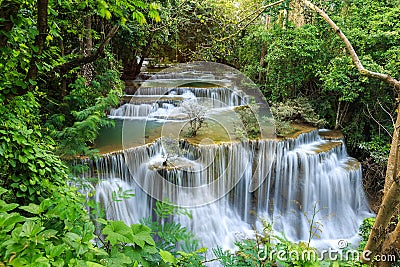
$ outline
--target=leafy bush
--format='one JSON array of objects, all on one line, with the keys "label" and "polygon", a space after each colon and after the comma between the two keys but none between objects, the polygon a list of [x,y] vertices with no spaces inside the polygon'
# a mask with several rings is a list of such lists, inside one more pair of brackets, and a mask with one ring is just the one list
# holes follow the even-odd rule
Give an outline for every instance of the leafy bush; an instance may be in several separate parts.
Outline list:
[{"label": "leafy bush", "polygon": [[50,116],[47,121],[46,126],[52,130],[52,137],[58,141],[57,154],[67,159],[73,157],[81,155],[93,155],[95,151],[91,147],[99,132],[102,127],[114,126],[113,121],[107,119],[107,113],[110,107],[116,106],[119,102],[119,98],[122,94],[123,83],[120,79],[120,74],[115,60],[112,55],[108,54],[107,58],[96,61],[95,67],[98,73],[89,83],[84,77],[80,76],[70,85],[72,90],[64,97],[62,106],[63,108],[61,113],[55,113]]},{"label": "leafy bush", "polygon": [[[23,266],[27,265],[42,266],[140,266],[201,266],[204,259],[203,255],[207,249],[196,249],[197,243],[192,233],[178,223],[168,222],[159,223],[145,220],[152,228],[142,224],[127,225],[121,221],[108,221],[101,218],[96,219],[101,235],[95,235],[95,226],[82,204],[85,200],[82,195],[70,188],[52,186],[52,196],[37,204],[31,203],[25,206],[14,203],[7,203],[3,198],[8,194],[7,189],[0,187],[0,238],[5,241],[0,243],[0,266]],[[185,210],[174,208],[169,208],[160,204],[155,212],[166,215],[170,213],[187,214]],[[185,252],[177,250],[177,244],[185,244]],[[158,240],[154,241],[153,236]]]},{"label": "leafy bush", "polygon": [[360,237],[361,235],[361,240],[359,245],[359,249],[362,250],[363,250],[367,242],[371,231],[375,221],[375,219],[373,216],[372,218],[368,218],[364,219],[360,227],[359,231]]},{"label": "leafy bush", "polygon": [[327,123],[317,115],[308,99],[304,97],[299,97],[294,99],[289,99],[283,102],[279,102],[271,106],[271,110],[275,119],[279,121],[294,122],[311,124],[309,125],[320,127]]},{"label": "leafy bush", "polygon": [[[21,206],[16,203],[8,203],[0,198],[0,239],[5,241],[0,244],[0,265],[5,266],[24,266],[28,265],[33,266],[88,266],[94,262],[99,262],[100,257],[104,257],[107,253],[100,249],[95,247],[92,242],[94,238],[94,224],[89,220],[87,215],[75,193],[68,189],[62,189],[59,187],[52,187],[52,198],[47,198],[38,204],[31,203],[26,206]],[[0,197],[2,198],[7,192],[5,188],[0,188]]]},{"label": "leafy bush", "polygon": [[359,148],[363,150],[369,154],[375,161],[375,162],[379,164],[384,165],[386,164],[390,149],[390,143],[376,135],[375,135],[371,141],[367,142],[363,142],[359,144]]},{"label": "leafy bush", "polygon": [[290,133],[294,131],[293,127],[290,126],[290,123],[305,123],[313,126],[320,127],[327,123],[324,119],[320,119],[316,113],[310,102],[307,98],[303,97],[299,97],[295,99],[289,99],[283,102],[279,102],[271,105],[271,111],[274,117],[275,121],[276,130],[278,135],[285,135]]},{"label": "leafy bush", "polygon": [[[313,248],[309,247],[306,243],[302,242],[296,243],[289,241],[284,237],[279,237],[273,234],[272,225],[263,220],[263,230],[261,233],[255,230],[255,239],[249,238],[244,238],[235,242],[236,252],[224,251],[220,248],[214,249],[213,251],[223,266],[243,266],[256,267],[261,266],[266,267],[277,266],[278,263],[281,266],[320,266],[321,262],[319,260],[312,257],[313,253],[317,251]],[[297,255],[306,255],[307,257],[294,257]]]},{"label": "leafy bush", "polygon": [[142,223],[150,228],[154,237],[156,241],[157,247],[163,250],[167,250],[171,252],[175,255],[177,255],[178,250],[181,249],[185,252],[189,252],[194,251],[198,249],[198,242],[195,238],[194,234],[180,224],[173,221],[172,215],[183,215],[187,216],[191,219],[191,214],[185,209],[174,206],[167,202],[156,202],[156,207],[154,211],[157,216],[157,221],[150,217],[141,220]]},{"label": "leafy bush", "polygon": [[46,131],[40,125],[40,118],[38,114],[39,106],[33,93],[28,93],[26,95],[15,97],[6,105],[0,106],[0,113],[2,117],[0,124],[0,165],[2,166],[0,172],[0,186],[6,188],[9,200],[18,204],[39,203],[44,199],[49,197],[52,193],[51,185],[63,185],[67,176],[67,171],[66,167],[54,153],[54,149],[55,143],[50,137],[46,136]]},{"label": "leafy bush", "polygon": [[[335,267],[344,266],[368,266],[362,264],[357,257],[349,257],[349,259],[343,259],[340,257],[329,259],[321,259],[320,255],[316,249],[311,247],[306,242],[294,242],[290,241],[284,236],[278,236],[273,234],[272,225],[262,220],[263,228],[262,232],[255,231],[255,238],[246,237],[238,240],[235,243],[236,248],[233,252],[229,250],[225,251],[218,247],[213,251],[222,266],[249,267],[269,267],[276,266],[299,267],[312,267],[331,266]],[[374,222],[374,218],[370,218],[365,220],[359,230],[363,240],[359,248],[362,250]],[[342,252],[346,254],[346,247]]]}]

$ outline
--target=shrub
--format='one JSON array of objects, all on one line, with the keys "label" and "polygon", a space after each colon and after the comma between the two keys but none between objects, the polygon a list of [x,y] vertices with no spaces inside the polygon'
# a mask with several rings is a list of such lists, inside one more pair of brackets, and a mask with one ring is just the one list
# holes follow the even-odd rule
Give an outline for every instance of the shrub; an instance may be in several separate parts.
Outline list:
[{"label": "shrub", "polygon": [[289,99],[283,102],[279,102],[271,106],[271,110],[275,120],[279,121],[288,122],[305,123],[314,126],[318,127],[322,127],[327,122],[324,120],[319,118],[308,99],[304,97],[300,97],[295,99]]}]

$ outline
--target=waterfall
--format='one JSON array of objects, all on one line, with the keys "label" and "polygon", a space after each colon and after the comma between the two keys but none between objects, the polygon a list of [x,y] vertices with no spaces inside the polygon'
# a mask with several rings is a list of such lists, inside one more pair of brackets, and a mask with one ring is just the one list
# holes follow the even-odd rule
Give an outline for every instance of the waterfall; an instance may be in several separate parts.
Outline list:
[{"label": "waterfall", "polygon": [[[268,105],[255,85],[238,73],[218,65],[218,73],[203,72],[195,68],[179,73],[161,73],[154,79],[143,84],[129,102],[110,112],[110,118],[142,122],[122,129],[122,150],[106,154],[92,160],[83,160],[89,167],[83,178],[97,177],[96,198],[106,209],[106,218],[125,221],[130,224],[152,215],[156,199],[166,200],[191,210],[193,219],[178,214],[174,219],[194,232],[201,242],[201,246],[231,248],[238,232],[251,234],[253,225],[258,225],[260,217],[270,222],[277,234],[284,233],[287,238],[294,241],[309,239],[310,218],[314,216],[321,229],[320,235],[312,238],[315,246],[323,246],[341,239],[357,242],[358,228],[364,218],[371,215],[361,184],[361,165],[347,154],[344,140],[340,138],[325,140],[319,130],[307,130],[295,137],[279,139],[273,136]],[[206,105],[209,117],[222,127],[229,140],[212,141],[217,134],[215,128],[204,132],[212,134],[199,141],[186,140],[177,133],[183,128],[175,121],[182,121],[183,125],[187,119],[179,104],[188,99]],[[252,109],[258,121],[261,133],[259,139],[238,141],[232,128],[245,122],[235,120],[235,107],[256,103],[259,107]],[[114,202],[111,195],[119,189],[132,191],[136,195],[131,199]],[[143,132],[143,141],[130,145],[131,139]],[[148,124],[142,131],[143,118],[158,123]]]},{"label": "waterfall", "polygon": [[156,105],[144,104],[132,104],[128,103],[123,105],[117,109],[113,109],[110,111],[110,115],[112,118],[123,117],[147,117],[150,113],[156,111],[154,110],[158,110]]},{"label": "waterfall", "polygon": [[[204,246],[212,247],[218,245],[229,248],[235,238],[235,233],[250,231],[251,225],[257,223],[253,212],[270,221],[277,232],[283,232],[291,240],[308,240],[309,219],[313,214],[315,204],[318,210],[317,219],[323,226],[319,240],[350,239],[356,235],[361,221],[370,211],[361,186],[361,165],[347,155],[343,140],[324,140],[318,135],[318,131],[310,131],[294,139],[278,140],[263,140],[222,144],[197,146],[186,143],[180,144],[191,156],[172,159],[176,164],[184,167],[161,172],[157,166],[161,166],[163,160],[161,141],[123,151],[105,155],[91,162],[92,169],[84,175],[91,177],[98,176],[97,196],[106,206],[111,207],[107,217],[134,223],[151,214],[154,200],[150,195],[184,205],[198,207],[190,208],[193,214],[192,220],[178,216],[177,220],[190,229],[200,237]],[[120,202],[113,202],[110,197],[111,192],[116,190],[116,185],[134,190],[136,196],[131,200]],[[174,184],[195,188],[191,190],[176,190]],[[253,191],[249,190],[252,183],[261,184]],[[222,196],[211,204],[207,202],[217,196]],[[205,183],[211,186],[201,188]]]}]

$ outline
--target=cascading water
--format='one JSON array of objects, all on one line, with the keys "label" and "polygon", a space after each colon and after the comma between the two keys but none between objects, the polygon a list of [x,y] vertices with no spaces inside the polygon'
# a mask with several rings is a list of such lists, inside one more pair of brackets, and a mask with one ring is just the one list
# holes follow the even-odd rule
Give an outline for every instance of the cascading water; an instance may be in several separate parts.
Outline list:
[{"label": "cascading water", "polygon": [[[251,232],[251,225],[257,225],[257,215],[270,221],[277,233],[282,231],[289,240],[307,240],[309,236],[309,219],[317,210],[316,219],[323,225],[320,237],[313,243],[319,247],[343,239],[356,240],[358,228],[363,218],[371,215],[361,184],[361,168],[359,163],[347,155],[343,139],[328,140],[321,137],[318,130],[307,131],[294,138],[279,139],[268,136],[268,123],[260,123],[261,139],[240,141],[232,137],[233,127],[224,112],[232,115],[234,106],[249,104],[251,98],[260,104],[257,94],[250,90],[242,91],[234,84],[229,88],[219,86],[211,87],[189,87],[179,86],[179,79],[187,81],[187,76],[160,74],[162,78],[168,77],[178,84],[171,87],[142,87],[131,102],[111,112],[111,117],[143,120],[143,116],[157,120],[160,109],[168,110],[168,114],[181,113],[180,103],[186,99],[197,100],[205,98],[208,106],[211,119],[223,124],[230,139],[214,142],[212,136],[195,141],[178,136],[163,133],[177,117],[163,116],[159,138],[149,138],[153,130],[144,129],[144,145],[125,146],[123,150],[106,154],[95,160],[86,162],[91,168],[85,175],[91,177],[97,176],[99,180],[96,190],[96,199],[106,205],[108,218],[133,223],[151,215],[155,200],[166,200],[191,209],[193,219],[176,215],[175,220],[192,230],[201,241],[202,246],[232,248],[236,233]],[[120,202],[112,202],[111,193],[119,188],[132,190],[137,194],[134,198]],[[235,73],[229,72],[222,77],[208,75],[196,81],[223,80],[225,85]],[[123,132],[123,142],[133,136],[128,132]],[[169,105],[159,104],[171,96]],[[145,98],[153,103],[134,102]],[[172,131],[182,132],[182,125]],[[267,122],[265,115],[257,117]]]}]

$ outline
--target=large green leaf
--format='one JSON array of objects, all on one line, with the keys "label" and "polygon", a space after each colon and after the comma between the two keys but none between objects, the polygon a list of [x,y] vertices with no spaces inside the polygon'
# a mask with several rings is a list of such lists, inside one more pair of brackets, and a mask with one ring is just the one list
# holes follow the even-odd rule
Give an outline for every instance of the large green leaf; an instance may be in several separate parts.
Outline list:
[{"label": "large green leaf", "polygon": [[150,233],[151,233],[151,229],[148,227],[144,225],[140,224],[132,224],[131,227],[133,233],[134,243],[138,245],[142,248],[144,247],[145,243],[146,243],[152,246],[155,246],[155,243]]},{"label": "large green leaf", "polygon": [[[0,195],[1,195],[8,191],[8,190],[2,187],[0,187]],[[0,150],[1,151],[1,147]],[[0,154],[1,156],[1,153]]]},{"label": "large green leaf", "polygon": [[111,256],[108,260],[107,258],[107,266],[111,266],[109,267],[116,266],[132,266],[129,264],[132,264],[132,259],[129,257],[124,253],[119,252],[118,249],[114,248],[111,252]]},{"label": "large green leaf", "polygon": [[19,205],[15,203],[7,204],[5,201],[1,200],[0,201],[0,212],[5,212],[10,211],[14,209],[19,206]]},{"label": "large green leaf", "polygon": [[16,223],[23,222],[27,219],[26,218],[17,213],[11,213],[9,214],[5,213],[1,213],[0,216],[0,230],[3,229],[7,232],[12,230],[14,227]]},{"label": "large green leaf", "polygon": [[21,209],[33,214],[39,214],[43,211],[39,205],[32,203],[31,202],[28,206],[24,206],[18,207]]},{"label": "large green leaf", "polygon": [[65,251],[67,247],[66,244],[56,245],[56,246],[51,243],[50,244],[50,245],[45,248],[46,252],[46,255],[51,257],[54,258],[58,257],[59,256]]},{"label": "large green leaf", "polygon": [[168,251],[160,250],[160,255],[164,262],[167,263],[175,264],[177,261],[175,257],[169,252]]},{"label": "large green leaf", "polygon": [[121,221],[113,221],[103,229],[102,233],[107,236],[106,237],[106,241],[107,240],[113,245],[114,245],[121,242],[126,243],[134,243],[133,234],[132,229],[123,222]]},{"label": "large green leaf", "polygon": [[104,265],[97,263],[89,261],[86,262],[87,267],[104,267]]},{"label": "large green leaf", "polygon": [[21,237],[25,237],[23,236],[30,237],[34,237],[45,228],[35,222],[30,220],[31,221],[26,221],[22,226],[22,230],[20,234]]}]

